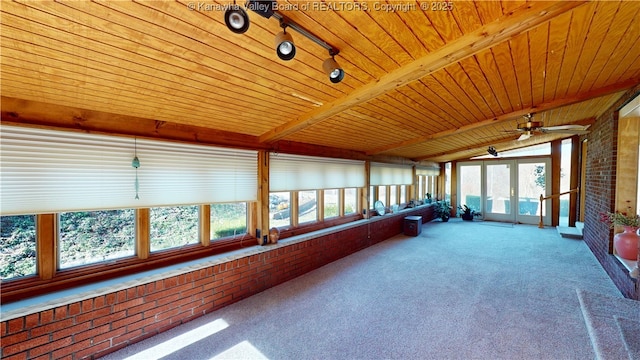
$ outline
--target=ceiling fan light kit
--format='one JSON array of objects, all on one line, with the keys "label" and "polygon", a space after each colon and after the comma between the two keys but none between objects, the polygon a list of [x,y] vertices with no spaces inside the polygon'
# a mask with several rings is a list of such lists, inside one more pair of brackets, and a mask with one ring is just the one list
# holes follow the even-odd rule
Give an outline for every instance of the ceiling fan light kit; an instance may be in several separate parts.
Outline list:
[{"label": "ceiling fan light kit", "polygon": [[[289,61],[295,57],[296,49],[292,36],[286,32],[286,28],[291,28],[313,42],[328,50],[330,58],[326,59],[323,63],[323,70],[328,76],[330,81],[335,84],[341,82],[344,78],[345,73],[335,60],[335,56],[339,53],[338,49],[330,45],[308,31],[298,24],[287,18],[277,11],[277,1],[267,0],[248,0],[245,5],[246,8],[267,19],[273,17],[279,20],[283,31],[277,34],[275,40],[276,53],[281,60]],[[224,15],[225,19],[225,23],[230,30],[237,34],[243,34],[248,30],[250,22],[248,15],[244,9],[237,4],[235,2],[227,8]]]},{"label": "ceiling fan light kit", "polygon": [[517,140],[520,141],[526,140],[533,136],[536,132],[546,134],[556,133],[578,135],[584,135],[590,132],[588,130],[589,125],[578,125],[574,124],[564,125],[545,127],[542,122],[537,121],[533,121],[533,114],[528,114],[523,117],[527,122],[517,124],[517,131],[522,133]]}]

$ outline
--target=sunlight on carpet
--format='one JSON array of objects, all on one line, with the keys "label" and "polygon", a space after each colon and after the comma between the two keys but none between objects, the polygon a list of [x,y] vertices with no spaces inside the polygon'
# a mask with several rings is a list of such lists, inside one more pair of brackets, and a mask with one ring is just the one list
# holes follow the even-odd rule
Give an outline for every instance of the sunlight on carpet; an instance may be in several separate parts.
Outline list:
[{"label": "sunlight on carpet", "polygon": [[139,352],[126,358],[126,360],[131,360],[138,359],[142,360],[151,359],[158,359],[178,351],[207,337],[225,329],[230,325],[222,319],[218,319],[204,325],[175,337],[149,348]]},{"label": "sunlight on carpet", "polygon": [[269,359],[263,354],[248,341],[242,341],[242,342],[219,354],[211,358],[210,360],[219,359],[246,359],[265,360]]}]

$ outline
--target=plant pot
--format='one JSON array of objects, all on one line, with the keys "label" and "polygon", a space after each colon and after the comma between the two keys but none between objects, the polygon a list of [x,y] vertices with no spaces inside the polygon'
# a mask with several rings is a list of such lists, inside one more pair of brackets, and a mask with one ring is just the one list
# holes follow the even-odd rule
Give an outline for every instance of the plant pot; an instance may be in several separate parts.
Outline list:
[{"label": "plant pot", "polygon": [[638,241],[639,237],[636,232],[638,228],[630,226],[624,226],[624,232],[616,234],[614,237],[614,247],[616,251],[617,255],[625,259],[630,260],[638,260]]},{"label": "plant pot", "polygon": [[466,221],[472,221],[473,219],[473,215],[471,214],[463,214],[465,213],[461,214],[461,218]]},{"label": "plant pot", "polygon": [[449,217],[448,216],[444,216],[442,217],[441,218],[442,222],[447,222],[449,221]]}]

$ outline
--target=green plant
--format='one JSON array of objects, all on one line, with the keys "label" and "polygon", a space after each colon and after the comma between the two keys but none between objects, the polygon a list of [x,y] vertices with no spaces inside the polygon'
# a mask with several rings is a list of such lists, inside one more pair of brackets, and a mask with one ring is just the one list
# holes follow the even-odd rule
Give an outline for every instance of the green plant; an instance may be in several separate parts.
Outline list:
[{"label": "green plant", "polygon": [[452,208],[452,206],[446,200],[442,200],[435,203],[434,212],[435,217],[438,218],[442,219],[444,221],[448,221]]},{"label": "green plant", "polygon": [[427,204],[432,203],[432,197],[431,193],[426,193],[425,196],[425,201]]},{"label": "green plant", "polygon": [[628,212],[622,212],[618,211],[614,212],[600,212],[600,221],[606,224],[611,228],[614,228],[614,226],[628,226],[636,228],[640,227],[640,215],[635,214],[629,205],[628,208],[627,206]]},{"label": "green plant", "polygon": [[471,208],[466,205],[461,205],[463,206],[457,206],[460,211],[460,217],[464,219],[465,220],[472,220],[473,218],[481,215],[481,213]]}]

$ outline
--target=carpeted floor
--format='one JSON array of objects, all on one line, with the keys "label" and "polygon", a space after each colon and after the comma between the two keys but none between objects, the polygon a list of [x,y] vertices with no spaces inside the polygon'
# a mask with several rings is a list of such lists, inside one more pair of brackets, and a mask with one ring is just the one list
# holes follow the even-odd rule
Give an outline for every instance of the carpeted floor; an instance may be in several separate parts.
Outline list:
[{"label": "carpeted floor", "polygon": [[596,357],[576,291],[582,290],[617,298],[622,297],[583,242],[560,237],[554,228],[539,229],[532,225],[492,226],[481,222],[463,222],[453,219],[448,223],[434,222],[425,224],[420,237],[398,236],[203,317],[110,355],[106,359],[136,358],[141,359],[484,359],[592,359]]}]

